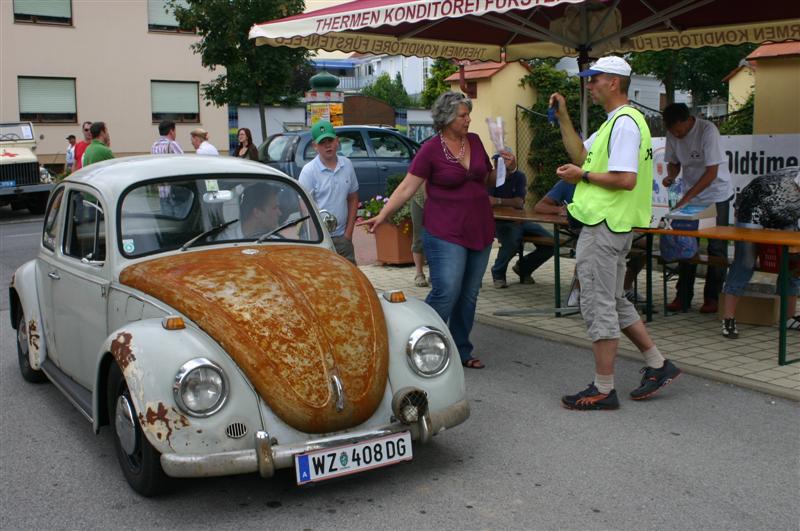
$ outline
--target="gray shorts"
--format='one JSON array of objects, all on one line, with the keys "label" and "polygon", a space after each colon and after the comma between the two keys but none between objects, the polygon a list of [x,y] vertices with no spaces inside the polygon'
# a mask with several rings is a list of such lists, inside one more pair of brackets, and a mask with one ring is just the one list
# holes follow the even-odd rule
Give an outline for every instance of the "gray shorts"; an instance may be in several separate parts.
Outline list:
[{"label": "gray shorts", "polygon": [[343,236],[339,236],[337,237],[332,237],[332,238],[337,254],[349,260],[354,264],[356,264],[353,244],[351,240],[349,240]]},{"label": "gray shorts", "polygon": [[626,267],[626,257],[631,247],[634,233],[612,233],[604,222],[594,226],[584,226],[581,230],[576,249],[578,279],[580,283],[580,306],[582,315],[586,324],[588,334],[592,342],[604,339],[615,339],[620,337],[620,331],[637,322],[641,318],[633,304],[625,298],[623,286]]}]

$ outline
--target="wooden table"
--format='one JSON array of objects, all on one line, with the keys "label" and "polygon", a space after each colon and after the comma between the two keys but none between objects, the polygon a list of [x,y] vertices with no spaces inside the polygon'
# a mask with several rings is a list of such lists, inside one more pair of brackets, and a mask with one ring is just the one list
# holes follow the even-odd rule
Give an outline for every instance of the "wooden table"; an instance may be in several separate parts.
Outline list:
[{"label": "wooden table", "polygon": [[779,348],[778,361],[779,365],[800,362],[800,357],[790,360],[786,360],[788,310],[789,266],[788,251],[790,247],[800,246],[800,232],[765,229],[753,229],[728,226],[717,226],[695,231],[664,229],[637,229],[637,231],[645,234],[647,239],[646,308],[646,317],[648,322],[652,321],[652,251],[653,235],[658,234],[678,235],[701,238],[748,242],[753,243],[778,245],[782,249],[779,276],[780,311],[779,324]]},{"label": "wooden table", "polygon": [[[566,232],[574,237],[573,233],[563,230],[569,227],[566,216],[536,213],[532,208],[519,209],[507,206],[493,207],[495,220],[510,221],[544,223],[553,225],[554,269],[554,297],[555,307],[554,312],[556,317],[576,313],[577,308],[561,308],[560,259],[561,236],[562,232]],[[495,315],[523,315],[538,312],[534,310],[495,311]]]}]

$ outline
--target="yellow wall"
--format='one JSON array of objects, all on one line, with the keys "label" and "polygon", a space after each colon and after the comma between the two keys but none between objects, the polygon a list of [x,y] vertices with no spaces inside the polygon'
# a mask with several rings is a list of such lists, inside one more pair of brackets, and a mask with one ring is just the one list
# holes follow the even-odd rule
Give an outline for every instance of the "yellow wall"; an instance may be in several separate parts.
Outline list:
[{"label": "yellow wall", "polygon": [[733,112],[740,108],[747,100],[754,89],[755,83],[755,76],[752,68],[748,66],[744,66],[728,80],[729,89],[728,98],[728,113]]},{"label": "yellow wall", "polygon": [[[511,63],[491,77],[477,80],[477,97],[473,101],[473,109],[471,113],[471,120],[470,131],[479,135],[488,153],[492,155],[495,150],[490,138],[485,118],[502,116],[505,124],[505,143],[516,152],[516,105],[529,107],[535,102],[536,92],[530,87],[520,87],[520,80],[528,74],[528,69],[517,63]],[[460,92],[459,82],[451,82],[451,90]]]},{"label": "yellow wall", "polygon": [[754,134],[767,134],[800,133],[800,57],[773,58],[759,59],[756,74],[754,125]]}]

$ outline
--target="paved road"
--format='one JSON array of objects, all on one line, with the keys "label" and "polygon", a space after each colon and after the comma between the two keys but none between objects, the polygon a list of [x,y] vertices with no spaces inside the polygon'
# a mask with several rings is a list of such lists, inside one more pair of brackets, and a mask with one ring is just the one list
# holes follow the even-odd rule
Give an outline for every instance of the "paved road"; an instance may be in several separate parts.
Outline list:
[{"label": "paved road", "polygon": [[[737,529],[798,530],[800,511],[795,499],[800,485],[798,404],[727,385],[685,375],[650,402],[635,403],[625,399],[617,412],[570,412],[559,407],[558,396],[586,385],[593,373],[590,352],[478,324],[473,340],[488,369],[466,373],[472,416],[464,425],[440,435],[427,447],[416,446],[414,461],[310,488],[295,488],[289,472],[267,481],[254,476],[178,481],[171,493],[157,500],[142,499],[128,488],[117,467],[108,430],[95,437],[88,424],[50,384],[28,385],[19,378],[7,309],[0,316],[0,529],[112,529],[156,527],[310,529]],[[618,361],[618,389],[624,394],[638,383],[638,363]],[[1,226],[4,247],[9,226]]]}]

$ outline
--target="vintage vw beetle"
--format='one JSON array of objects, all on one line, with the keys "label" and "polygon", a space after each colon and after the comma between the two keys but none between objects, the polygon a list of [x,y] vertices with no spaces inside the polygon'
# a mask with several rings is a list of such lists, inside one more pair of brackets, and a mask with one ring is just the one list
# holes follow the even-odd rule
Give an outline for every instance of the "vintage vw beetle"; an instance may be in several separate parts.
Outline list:
[{"label": "vintage vw beetle", "polygon": [[459,355],[444,323],[430,307],[399,292],[377,293],[360,270],[333,252],[332,242],[312,202],[294,180],[265,165],[228,157],[146,156],[105,161],[75,173],[57,186],[48,202],[38,257],[17,269],[10,285],[11,319],[16,330],[21,376],[32,382],[51,380],[98,430],[110,424],[121,468],[132,488],[143,495],[155,495],[164,485],[166,477],[197,477],[259,472],[265,478],[281,468],[295,468],[298,484],[322,480],[412,458],[411,440],[425,442],[440,431],[463,422],[469,416]]}]

